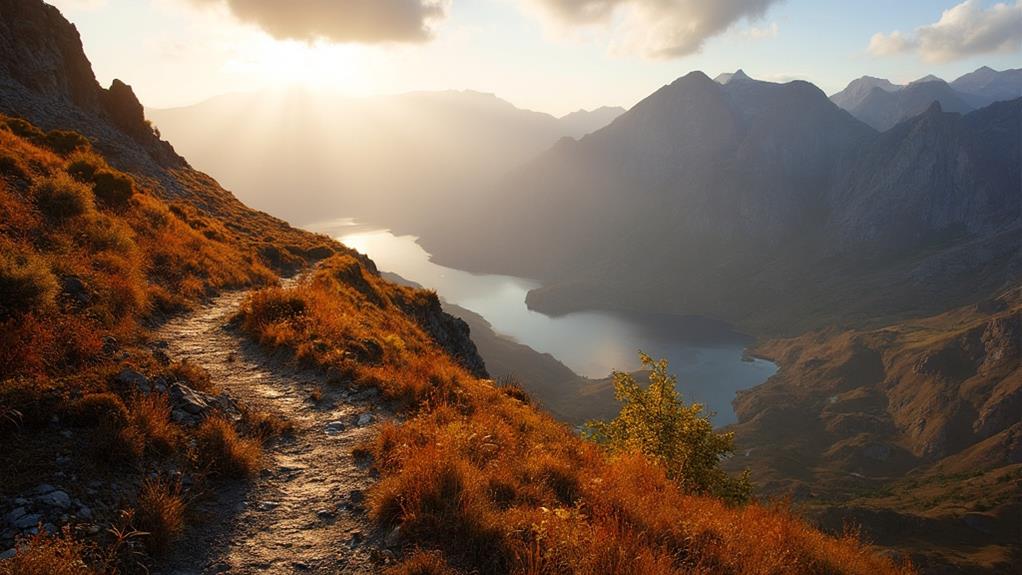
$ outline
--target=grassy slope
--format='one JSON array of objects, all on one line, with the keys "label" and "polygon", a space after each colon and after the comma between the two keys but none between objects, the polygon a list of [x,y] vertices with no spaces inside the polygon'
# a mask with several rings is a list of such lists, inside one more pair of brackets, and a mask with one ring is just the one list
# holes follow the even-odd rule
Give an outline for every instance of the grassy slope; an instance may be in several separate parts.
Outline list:
[{"label": "grassy slope", "polygon": [[[433,550],[440,555],[413,555],[398,572],[444,572],[438,565],[481,573],[896,573],[904,570],[859,544],[853,536],[832,539],[781,509],[752,505],[731,509],[715,499],[685,495],[650,461],[634,457],[611,458],[529,404],[519,388],[500,388],[468,374],[435,346],[415,324],[400,316],[400,309],[431,294],[387,283],[353,258],[338,255],[294,287],[256,292],[241,314],[246,330],[268,347],[289,350],[298,358],[334,373],[337,378],[375,386],[409,411],[406,423],[384,427],[371,449],[383,478],[370,496],[372,515],[386,526],[400,526],[401,541],[409,547]],[[433,565],[426,571],[414,571],[413,566]]]},{"label": "grassy slope", "polygon": [[[147,327],[166,315],[189,309],[219,290],[273,284],[277,277],[269,266],[296,265],[264,250],[266,240],[232,230],[238,223],[271,229],[266,218],[228,222],[201,212],[188,202],[161,200],[149,179],[132,176],[109,166],[88,140],[71,132],[44,132],[24,121],[0,115],[0,330],[0,497],[13,497],[41,483],[60,481],[60,473],[73,475],[72,496],[88,499],[83,485],[96,479],[105,487],[99,497],[112,498],[114,507],[135,508],[134,517],[95,508],[96,523],[152,532],[152,536],[135,540],[155,552],[182,530],[182,498],[169,483],[143,481],[152,473],[175,469],[213,480],[218,462],[235,462],[244,470],[258,467],[258,443],[237,433],[259,435],[256,418],[248,417],[237,426],[216,419],[195,429],[173,423],[165,394],[143,395],[117,375],[129,367],[168,383],[180,382],[200,391],[213,391],[214,383],[194,368],[159,357],[149,345]],[[274,247],[291,254],[326,246],[329,254],[343,249],[311,234],[295,232]],[[119,566],[123,557],[92,556],[108,570]],[[0,570],[31,573],[30,565],[7,562]],[[105,544],[113,540],[103,530],[96,543]],[[59,543],[44,548],[55,550],[71,544]],[[45,552],[35,559],[48,566]],[[122,548],[129,556],[137,544]]]}]

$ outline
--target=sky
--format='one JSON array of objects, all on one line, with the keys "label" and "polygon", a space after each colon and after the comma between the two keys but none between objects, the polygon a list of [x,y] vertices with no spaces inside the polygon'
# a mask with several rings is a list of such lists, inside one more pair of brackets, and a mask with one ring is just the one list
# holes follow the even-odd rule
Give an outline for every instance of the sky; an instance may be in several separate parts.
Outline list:
[{"label": "sky", "polygon": [[99,81],[107,86],[114,77],[131,84],[146,107],[186,106],[223,93],[301,87],[357,96],[424,90],[469,89],[496,94],[519,107],[557,114],[607,105],[629,107],[656,89],[695,69],[712,75],[741,68],[753,78],[775,81],[810,80],[830,95],[861,75],[873,75],[904,83],[931,73],[949,80],[984,65],[999,69],[1022,67],[1022,0],[629,0],[50,0],[77,26]]}]

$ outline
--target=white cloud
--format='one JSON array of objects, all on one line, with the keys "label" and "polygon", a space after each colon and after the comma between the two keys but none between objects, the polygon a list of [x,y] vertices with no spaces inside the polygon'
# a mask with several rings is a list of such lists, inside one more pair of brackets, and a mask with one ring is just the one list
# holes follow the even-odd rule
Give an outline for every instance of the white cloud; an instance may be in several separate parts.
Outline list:
[{"label": "white cloud", "polygon": [[322,40],[337,42],[370,43],[401,42],[422,42],[431,39],[432,24],[446,15],[447,0],[190,0],[193,4],[226,6],[238,20],[256,25],[275,38],[309,41]]},{"label": "white cloud", "polygon": [[944,62],[981,54],[1018,51],[1022,46],[1022,0],[1017,0],[1013,3],[998,3],[984,9],[979,0],[965,0],[964,2],[944,11],[938,22],[917,28],[912,34],[903,34],[896,31],[889,34],[877,33],[870,40],[868,50],[872,55],[883,56],[914,51],[924,60],[931,62]]},{"label": "white cloud", "polygon": [[759,40],[776,38],[779,33],[779,27],[777,23],[772,23],[767,26],[749,26],[739,30],[739,34],[744,37],[753,40]]},{"label": "white cloud", "polygon": [[[610,29],[612,51],[636,53],[653,58],[666,58],[679,57],[698,52],[706,40],[723,32],[742,19],[753,20],[762,17],[770,6],[780,0],[528,0],[533,4],[539,6],[547,16],[560,26],[567,28],[605,26]],[[767,28],[755,29],[761,38],[776,33],[776,25]]]}]

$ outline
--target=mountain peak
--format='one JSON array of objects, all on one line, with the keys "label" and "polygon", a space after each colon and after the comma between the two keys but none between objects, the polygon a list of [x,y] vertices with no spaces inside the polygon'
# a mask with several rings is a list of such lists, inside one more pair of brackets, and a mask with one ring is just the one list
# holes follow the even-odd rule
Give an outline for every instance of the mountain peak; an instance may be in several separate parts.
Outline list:
[{"label": "mountain peak", "polygon": [[943,79],[932,74],[929,74],[916,80],[910,83],[910,85],[926,83],[931,82],[944,82]]},{"label": "mountain peak", "polygon": [[714,78],[714,81],[723,84],[727,84],[733,81],[740,80],[753,80],[744,71],[743,69],[739,69],[732,73],[723,73]]}]

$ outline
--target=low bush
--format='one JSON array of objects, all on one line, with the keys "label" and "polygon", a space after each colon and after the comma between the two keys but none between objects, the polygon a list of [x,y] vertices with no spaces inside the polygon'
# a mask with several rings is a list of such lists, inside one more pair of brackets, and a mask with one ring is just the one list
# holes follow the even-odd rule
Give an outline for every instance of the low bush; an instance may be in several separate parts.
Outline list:
[{"label": "low bush", "polygon": [[4,294],[0,301],[0,319],[35,311],[46,311],[53,307],[59,291],[59,285],[57,280],[46,261],[42,258],[30,253],[18,254],[0,250],[0,294]]},{"label": "low bush", "polygon": [[440,553],[434,552],[417,551],[413,553],[406,559],[397,565],[392,567],[385,571],[385,575],[457,575],[457,572],[449,566]]},{"label": "low bush", "polygon": [[91,569],[86,563],[86,546],[66,532],[60,535],[53,536],[42,533],[29,540],[18,545],[14,557],[0,562],[0,575],[102,575],[99,571]]},{"label": "low bush", "polygon": [[47,147],[61,155],[67,155],[77,150],[86,149],[90,147],[90,143],[88,139],[78,132],[63,130],[52,130],[45,135],[45,143]]},{"label": "low bush", "polygon": [[93,187],[93,192],[98,200],[106,206],[119,209],[125,207],[135,192],[133,181],[125,174],[104,169],[100,169],[92,175]]},{"label": "low bush", "polygon": [[171,420],[171,407],[166,394],[153,393],[145,395],[135,395],[130,402],[130,426],[144,441],[146,448],[155,454],[166,454],[172,452],[180,439],[180,430]]},{"label": "low bush", "polygon": [[179,485],[157,479],[148,479],[142,486],[134,511],[134,527],[145,535],[143,540],[148,550],[152,553],[158,555],[166,552],[174,541],[178,539],[184,530],[186,505]]},{"label": "low bush", "polygon": [[202,422],[196,431],[197,451],[197,458],[200,466],[216,474],[229,478],[248,478],[257,474],[261,468],[262,458],[262,450],[259,440],[241,437],[230,421],[221,417],[209,417]]},{"label": "low bush", "polygon": [[85,185],[64,174],[58,174],[53,176],[47,176],[38,181],[33,191],[36,203],[41,212],[49,218],[59,221],[86,214],[93,210],[93,194]]},{"label": "low bush", "polygon": [[70,410],[71,417],[76,425],[91,427],[108,426],[112,429],[122,429],[128,424],[129,418],[128,408],[118,395],[108,392],[88,394],[74,402]]}]

